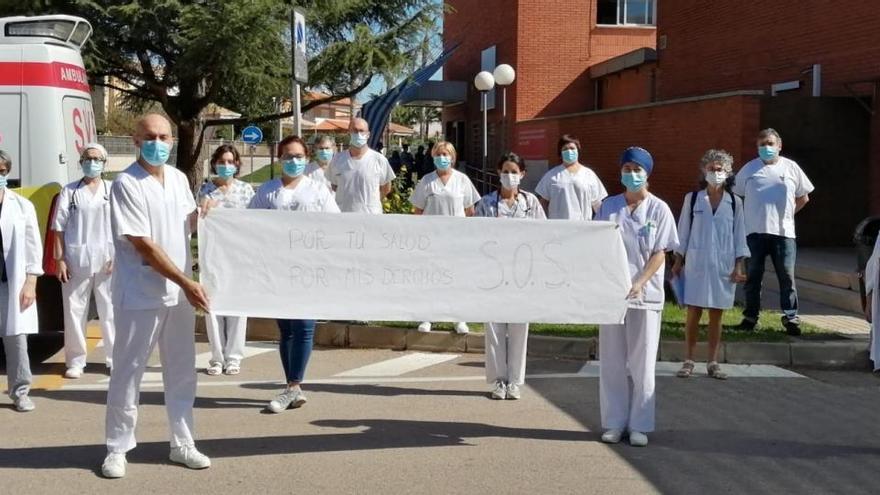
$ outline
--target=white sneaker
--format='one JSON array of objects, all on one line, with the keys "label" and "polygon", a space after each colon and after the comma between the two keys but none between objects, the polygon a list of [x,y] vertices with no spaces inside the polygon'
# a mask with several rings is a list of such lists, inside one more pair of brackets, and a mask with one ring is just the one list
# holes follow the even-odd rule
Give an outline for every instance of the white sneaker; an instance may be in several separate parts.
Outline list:
[{"label": "white sneaker", "polygon": [[468,334],[469,332],[469,328],[466,322],[459,322],[455,324],[455,329],[456,333],[461,334]]},{"label": "white sneaker", "polygon": [[619,443],[623,435],[623,430],[617,429],[612,429],[605,432],[601,437],[601,441],[605,443],[614,444]]},{"label": "white sneaker", "polygon": [[71,367],[66,370],[65,375],[64,373],[65,378],[72,379],[80,379],[83,373],[83,368]]},{"label": "white sneaker", "polygon": [[35,406],[31,399],[27,395],[23,395],[14,399],[14,406],[18,412],[29,412],[34,410]]},{"label": "white sneaker", "polygon": [[631,446],[640,447],[644,447],[648,445],[648,438],[646,434],[641,432],[635,431],[631,431],[629,434],[629,442]]},{"label": "white sneaker", "polygon": [[515,384],[507,384],[506,389],[506,399],[511,400],[517,400],[521,398],[521,391],[519,386]]},{"label": "white sneaker", "polygon": [[490,395],[491,398],[495,400],[505,400],[507,392],[505,384],[502,380],[496,380],[495,386]]},{"label": "white sneaker", "polygon": [[124,453],[108,453],[102,465],[101,470],[104,477],[113,479],[125,477],[126,472],[126,467],[127,461]]},{"label": "white sneaker", "polygon": [[211,466],[211,462],[209,458],[197,450],[194,445],[185,446],[172,448],[170,452],[169,458],[171,462],[184,465],[191,469],[204,469]]},{"label": "white sneaker", "polygon": [[274,398],[268,405],[268,410],[274,413],[280,413],[290,408],[299,408],[307,402],[307,399],[300,388],[289,388]]},{"label": "white sneaker", "polygon": [[431,331],[432,327],[432,323],[430,322],[422,322],[418,327],[418,331],[423,333],[427,333]]}]

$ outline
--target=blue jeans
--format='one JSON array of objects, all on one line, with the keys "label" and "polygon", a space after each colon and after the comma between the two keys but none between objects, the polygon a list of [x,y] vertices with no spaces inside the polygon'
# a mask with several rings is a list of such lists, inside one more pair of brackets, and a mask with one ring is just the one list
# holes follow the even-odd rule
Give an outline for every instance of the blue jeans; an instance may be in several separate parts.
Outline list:
[{"label": "blue jeans", "polygon": [[278,319],[277,322],[280,332],[279,350],[282,364],[288,383],[299,382],[303,380],[306,367],[308,363],[313,346],[313,339],[315,327],[315,320],[296,320]]},{"label": "blue jeans", "polygon": [[754,233],[747,236],[747,242],[751,255],[748,262],[747,282],[744,287],[746,303],[742,316],[752,321],[757,321],[761,305],[761,298],[762,282],[764,274],[766,257],[770,255],[777,277],[780,290],[780,307],[783,313],[785,321],[797,322],[798,301],[795,286],[794,274],[796,254],[796,239],[769,234],[760,234]]}]

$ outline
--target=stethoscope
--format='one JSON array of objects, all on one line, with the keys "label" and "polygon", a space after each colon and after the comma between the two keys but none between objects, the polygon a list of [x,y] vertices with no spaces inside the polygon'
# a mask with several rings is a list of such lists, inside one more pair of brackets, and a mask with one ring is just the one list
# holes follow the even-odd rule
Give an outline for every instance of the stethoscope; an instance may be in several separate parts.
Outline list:
[{"label": "stethoscope", "polygon": [[[73,192],[69,201],[69,209],[74,212],[77,208],[77,193],[78,191],[84,183],[84,178],[81,178],[78,182]],[[102,185],[103,193],[104,191],[103,200],[105,201],[109,201],[109,195],[105,181],[102,178],[98,177]]]},{"label": "stethoscope", "polygon": [[[519,200],[521,196],[526,207],[523,214],[527,215],[531,211],[531,207],[528,204],[528,200],[522,190],[518,190],[514,203],[512,207],[512,217],[515,217],[517,210],[519,206]],[[500,216],[500,206],[501,196],[500,191],[495,191],[496,197],[495,206],[496,218]]]}]

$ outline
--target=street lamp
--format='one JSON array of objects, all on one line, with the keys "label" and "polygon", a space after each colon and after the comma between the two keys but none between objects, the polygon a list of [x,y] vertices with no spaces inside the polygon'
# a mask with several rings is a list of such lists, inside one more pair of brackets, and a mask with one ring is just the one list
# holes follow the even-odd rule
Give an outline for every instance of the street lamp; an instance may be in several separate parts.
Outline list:
[{"label": "street lamp", "polygon": [[487,113],[488,99],[487,101],[488,92],[494,88],[495,80],[493,74],[487,71],[481,71],[476,76],[474,80],[474,84],[477,90],[481,92],[483,115],[483,152],[482,169],[484,174],[487,170],[487,155],[488,151],[487,128]]},{"label": "street lamp", "polygon": [[496,84],[502,87],[503,102],[502,109],[502,127],[502,152],[507,152],[506,142],[507,136],[506,96],[506,87],[512,84],[515,80],[515,71],[509,64],[501,64],[496,67],[493,74]]}]

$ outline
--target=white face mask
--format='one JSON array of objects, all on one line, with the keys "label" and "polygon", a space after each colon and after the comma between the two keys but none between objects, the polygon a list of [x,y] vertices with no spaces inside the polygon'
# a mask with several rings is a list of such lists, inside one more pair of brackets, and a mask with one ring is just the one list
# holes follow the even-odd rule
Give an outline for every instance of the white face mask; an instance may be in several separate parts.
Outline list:
[{"label": "white face mask", "polygon": [[519,186],[521,179],[521,175],[514,173],[500,173],[500,181],[502,186],[507,189],[511,189],[515,188]]},{"label": "white face mask", "polygon": [[705,174],[705,178],[707,182],[711,185],[718,186],[722,185],[727,179],[729,175],[724,171],[710,171]]}]

